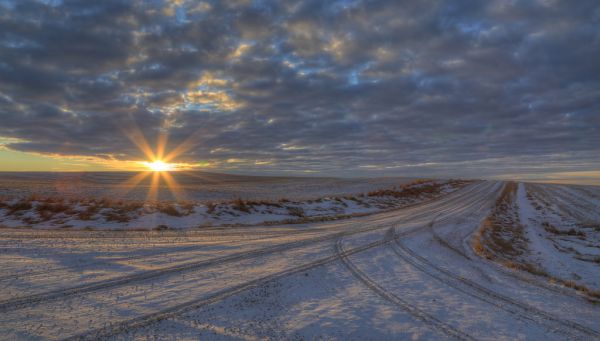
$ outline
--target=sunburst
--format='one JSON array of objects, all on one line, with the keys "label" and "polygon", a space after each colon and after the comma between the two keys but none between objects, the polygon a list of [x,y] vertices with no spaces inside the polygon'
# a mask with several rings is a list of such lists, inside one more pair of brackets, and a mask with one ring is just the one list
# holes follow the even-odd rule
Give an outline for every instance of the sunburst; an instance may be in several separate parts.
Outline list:
[{"label": "sunburst", "polygon": [[148,161],[142,161],[138,163],[142,165],[148,170],[137,174],[124,183],[125,194],[151,175],[146,201],[157,201],[159,189],[163,182],[176,200],[180,201],[185,200],[185,196],[180,185],[170,173],[185,170],[190,168],[190,164],[171,162],[183,153],[192,148],[194,139],[188,139],[165,155],[168,139],[167,129],[161,129],[157,141],[156,149],[153,150],[144,135],[134,122],[131,120],[130,124],[122,126],[127,128],[122,129],[125,134],[143,153],[147,157]]},{"label": "sunburst", "polygon": [[172,163],[167,163],[161,160],[156,160],[152,162],[144,162],[144,165],[148,167],[151,170],[155,172],[161,172],[172,171],[176,170],[176,165]]}]

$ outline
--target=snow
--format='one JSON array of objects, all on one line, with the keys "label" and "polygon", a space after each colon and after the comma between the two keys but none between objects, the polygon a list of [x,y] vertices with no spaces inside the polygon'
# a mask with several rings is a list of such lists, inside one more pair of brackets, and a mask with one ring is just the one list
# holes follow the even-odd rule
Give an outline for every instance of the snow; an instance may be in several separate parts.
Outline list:
[{"label": "snow", "polygon": [[[335,219],[375,213],[416,203],[433,198],[436,195],[443,195],[463,186],[465,181],[419,181],[404,183],[397,187],[388,188],[392,194],[404,189],[418,190],[430,186],[434,186],[435,193],[426,192],[401,196],[396,196],[385,193],[381,194],[358,193],[341,197],[330,196],[304,201],[281,200],[277,201],[251,201],[239,199],[232,201],[210,204],[198,202],[164,202],[150,203],[86,199],[80,200],[57,198],[22,200],[12,199],[6,201],[4,209],[0,208],[0,224],[6,227],[19,228],[19,227],[77,229],[153,229],[157,228],[184,229],[230,225],[256,225],[268,223],[302,222],[312,219],[318,220]],[[29,208],[16,210],[20,203]]]},{"label": "snow", "polygon": [[[247,176],[197,171],[168,172],[176,182],[175,189],[182,195],[175,197],[164,180],[160,180],[155,192],[158,200],[163,201],[185,200],[196,202],[224,202],[239,198],[257,201],[263,200],[276,201],[283,198],[290,200],[300,201],[327,196],[343,196],[355,193],[360,193],[395,186],[416,180],[412,178],[393,177],[371,178],[296,177],[270,176]],[[44,197],[91,198],[101,199],[108,198],[128,201],[135,200],[146,200],[152,183],[152,175],[148,174],[140,183],[130,181],[145,173],[131,172],[30,172],[0,172],[0,196],[26,198],[32,195]]]},{"label": "snow", "polygon": [[[156,231],[0,229],[0,339],[14,340],[79,338],[129,340],[138,339],[216,340],[263,339],[394,340],[401,339],[424,340],[456,339],[499,340],[600,340],[600,306],[575,293],[540,284],[544,279],[527,277],[517,270],[509,270],[492,261],[478,257],[472,250],[469,241],[491,211],[502,188],[503,183],[482,181],[413,204],[350,219],[300,224]],[[542,227],[535,222],[550,220],[561,229],[576,223],[576,219],[547,210],[535,210],[536,197],[528,198],[527,191],[531,187],[549,195],[539,198],[570,207],[568,203],[576,197],[549,185],[519,185],[516,199],[520,218],[528,233],[540,232],[539,241],[528,237],[531,257],[540,250],[568,265],[580,261],[553,250]],[[549,260],[544,266],[559,275],[565,270]],[[586,191],[568,188],[588,199],[587,205],[595,201]],[[583,206],[572,212],[592,218]],[[314,202],[303,207],[307,213],[318,207]],[[560,235],[572,244],[578,239]]]},{"label": "snow", "polygon": [[[560,207],[554,206],[555,212],[536,210],[527,196],[527,191],[531,185],[520,184],[518,192],[518,203],[522,222],[525,226],[526,235],[529,241],[530,255],[531,260],[539,265],[553,276],[558,278],[576,281],[596,290],[600,289],[600,273],[598,269],[598,263],[594,262],[595,257],[600,256],[600,232],[580,228],[572,218],[560,213]],[[566,197],[572,190],[562,186],[552,185],[554,201],[566,206],[567,211],[575,210],[575,205],[581,204],[584,199],[579,195],[575,197]],[[566,231],[572,228],[576,231],[585,232],[585,237],[565,235],[557,235],[544,230],[544,224],[552,226],[560,231]],[[533,192],[539,196],[546,192]],[[594,210],[590,209],[589,215],[594,214]],[[567,200],[576,198],[574,203]],[[536,202],[534,195],[532,200]]]}]

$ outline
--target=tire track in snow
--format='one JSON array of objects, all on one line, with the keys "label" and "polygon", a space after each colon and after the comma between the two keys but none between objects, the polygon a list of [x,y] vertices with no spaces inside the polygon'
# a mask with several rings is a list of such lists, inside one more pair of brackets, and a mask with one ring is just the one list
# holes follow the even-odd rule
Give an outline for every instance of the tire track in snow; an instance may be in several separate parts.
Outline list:
[{"label": "tire track in snow", "polygon": [[[578,299],[582,299],[591,304],[599,304],[600,300],[597,300],[590,297],[587,297],[567,289],[561,286],[551,284],[537,279],[535,275],[530,274],[526,272],[515,270],[511,270],[498,263],[486,261],[486,266],[491,267],[495,270],[505,275],[520,281],[537,287],[544,290]],[[480,226],[478,226],[465,237],[462,242],[463,250],[469,250],[468,254],[460,254],[470,260],[477,259],[481,259],[477,254],[473,252],[469,242]],[[547,193],[543,192],[546,189],[542,189],[540,184],[535,184],[535,191],[542,194],[546,199],[550,198]],[[530,187],[531,184],[521,183],[522,186]],[[439,242],[443,246],[448,247],[445,242]],[[449,248],[453,251],[458,251],[453,248]],[[430,229],[434,232],[433,228]]]},{"label": "tire track in snow", "polygon": [[[37,271],[34,270],[29,272],[12,274],[0,277],[0,283],[16,279],[24,279],[42,275],[52,274],[54,272],[62,270],[66,270],[71,271],[83,269],[90,265],[110,265],[111,262],[118,262],[134,260],[138,261],[155,257],[174,254],[175,255],[185,252],[194,251],[213,246],[213,245],[208,244],[194,245],[190,245],[175,249],[159,251],[145,250],[147,252],[142,252],[132,255],[114,258],[110,258],[103,260],[90,261],[84,264],[79,264],[75,267],[52,267]],[[298,231],[290,231],[287,235],[283,233],[279,235],[273,235],[265,237],[253,238],[250,240],[257,241],[262,241],[290,236],[292,236],[315,233],[317,231],[305,230]],[[232,240],[231,242],[239,242],[242,240]],[[36,252],[36,256],[40,257],[40,254]],[[219,243],[218,245],[222,245],[225,243]],[[60,276],[65,274],[56,274]],[[189,242],[184,244],[185,245],[189,244]]]},{"label": "tire track in snow", "polygon": [[[371,279],[361,270],[354,264],[350,260],[342,245],[341,237],[336,243],[336,252],[343,264],[352,274],[358,280],[383,299],[399,307],[415,318],[423,322],[427,325],[436,329],[445,335],[460,340],[475,340],[473,337],[457,329],[430,315],[405,301],[393,293],[388,291]],[[392,240],[387,233],[384,241],[388,242]]]},{"label": "tire track in snow", "polygon": [[[575,330],[588,336],[600,337],[600,332],[572,321],[559,318],[528,304],[520,302],[483,286],[471,280],[458,276],[447,270],[435,265],[402,244],[396,235],[394,238],[394,243],[392,249],[400,258],[412,265],[417,269],[444,284],[466,294],[496,306],[508,312],[539,323],[554,329],[554,325],[549,325],[547,322],[557,323],[572,330]],[[537,316],[536,320],[531,319],[530,315]],[[459,283],[469,288],[468,289],[462,288]],[[570,336],[573,334],[565,333]],[[427,269],[428,267],[434,270]]]},{"label": "tire track in snow", "polygon": [[[57,300],[125,285],[135,282],[161,277],[167,275],[197,270],[211,266],[224,264],[236,261],[241,261],[261,256],[289,250],[343,237],[383,229],[391,224],[384,222],[378,225],[349,231],[337,232],[318,237],[285,243],[269,247],[248,251],[244,251],[221,257],[159,269],[147,271],[72,287],[54,290],[37,294],[29,295],[7,300],[0,302],[0,313],[20,309],[40,303]],[[454,196],[451,195],[413,206],[425,209],[432,205],[439,205],[438,210],[449,209],[456,202],[461,203],[461,199],[475,191],[479,193],[489,190],[485,184],[479,183]],[[430,215],[429,211],[425,211],[404,217],[400,220],[407,220],[423,218]]]},{"label": "tire track in snow", "polygon": [[340,260],[340,257],[345,257],[368,250],[372,248],[387,244],[392,240],[388,240],[375,241],[365,245],[346,250],[341,254],[337,253],[308,263],[278,272],[243,283],[218,291],[197,299],[191,300],[163,310],[124,321],[110,324],[108,326],[95,329],[63,339],[64,341],[87,340],[93,340],[104,339],[153,324],[170,318],[174,318],[192,310],[198,309],[204,306],[218,302],[229,297],[243,292],[275,280],[299,273]]},{"label": "tire track in snow", "polygon": [[[252,231],[252,240],[265,240],[297,235],[314,234],[340,227],[338,224],[331,227],[323,227],[315,229],[302,230]],[[454,194],[464,192],[463,189],[470,188],[469,192],[481,184],[481,182],[465,186],[446,194],[426,200],[374,213],[368,215],[380,215],[391,212],[429,204],[450,197]],[[6,275],[0,278],[0,283],[11,280],[27,278],[50,273],[61,270],[73,270],[82,268],[89,264],[102,264],[106,262],[98,261],[80,265],[75,268],[54,267],[32,272]],[[201,236],[205,238],[242,237],[248,237],[248,232],[229,231],[224,228],[218,227],[205,230],[198,233],[193,233],[190,238],[198,238]],[[142,257],[138,254],[119,258],[113,258],[107,261],[123,261],[134,259],[137,260],[167,254],[175,254],[185,251],[193,251],[205,247],[204,245],[190,245],[177,250],[170,250],[154,252],[144,252]],[[88,237],[80,235],[74,236],[70,235],[72,231],[67,232],[59,231],[46,231],[44,238],[50,238],[57,239],[61,238],[68,239],[122,239],[124,236],[118,237],[103,235],[92,237]],[[160,243],[170,246],[175,246],[178,244],[189,244],[194,242],[194,240],[180,241],[174,243],[168,242]],[[125,237],[129,239],[137,239],[139,238],[150,239],[158,238],[158,236],[134,236]],[[27,235],[14,238],[32,239],[41,238],[31,235]],[[167,237],[178,238],[188,238],[188,236],[184,236],[168,235]],[[385,217],[370,221],[374,222],[387,218]],[[130,235],[133,231],[124,231],[122,232]],[[0,235],[0,238],[11,238],[11,236],[6,236]],[[109,231],[115,233],[121,233],[118,231]],[[206,242],[206,239],[197,240]],[[37,252],[35,256],[41,256]],[[466,193],[461,194],[463,197]]]},{"label": "tire track in snow", "polygon": [[[296,267],[273,274],[212,293],[201,298],[182,303],[172,307],[167,308],[158,312],[145,315],[132,319],[121,322],[114,323],[104,327],[95,329],[68,338],[65,340],[79,340],[104,338],[112,336],[156,323],[165,319],[176,317],[190,310],[194,310],[206,305],[214,303],[231,296],[265,283],[326,264],[340,259],[338,254],[311,262],[302,266]],[[390,240],[379,240],[360,247],[344,251],[346,256],[367,250],[390,242]],[[474,191],[474,188],[443,204],[447,206],[451,204]],[[410,217],[410,219],[414,219],[428,216],[430,212],[423,212]],[[477,186],[477,194],[488,191],[493,188],[485,185],[482,189]],[[345,236],[363,232],[365,231],[351,232],[340,236],[340,238]],[[380,225],[367,230],[376,230],[381,229]],[[413,233],[415,229],[404,231],[405,234]]]}]

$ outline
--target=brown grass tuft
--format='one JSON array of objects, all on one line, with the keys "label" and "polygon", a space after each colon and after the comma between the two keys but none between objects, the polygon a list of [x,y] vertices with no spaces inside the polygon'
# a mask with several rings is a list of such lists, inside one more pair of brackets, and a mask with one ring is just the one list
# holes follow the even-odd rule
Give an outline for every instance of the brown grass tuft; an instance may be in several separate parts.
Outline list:
[{"label": "brown grass tuft", "polygon": [[499,258],[506,260],[511,260],[524,253],[527,247],[527,240],[524,233],[523,227],[520,223],[517,211],[515,207],[515,201],[517,184],[513,182],[509,182],[505,186],[500,196],[497,200],[491,214],[483,222],[478,232],[476,233],[472,243],[473,250],[480,255],[488,259]]},{"label": "brown grass tuft", "polygon": [[92,220],[93,216],[97,214],[99,210],[99,207],[97,206],[88,206],[85,211],[79,212],[78,215],[77,214],[79,220],[83,220],[85,221]]},{"label": "brown grass tuft", "polygon": [[9,214],[14,214],[23,211],[31,210],[33,207],[31,201],[27,200],[22,200],[20,201],[15,203],[9,206]]},{"label": "brown grass tuft", "polygon": [[234,209],[242,212],[249,213],[251,212],[249,206],[240,198],[239,198],[232,202],[232,208]]},{"label": "brown grass tuft", "polygon": [[108,211],[103,213],[104,218],[105,217],[106,221],[110,221],[111,222],[113,221],[123,223],[128,222],[132,219],[124,212],[116,211],[112,210],[114,211]]},{"label": "brown grass tuft", "polygon": [[300,218],[305,217],[305,213],[302,207],[287,207],[288,212],[291,216],[300,217]]},{"label": "brown grass tuft", "polygon": [[182,215],[182,213],[178,211],[176,207],[174,205],[170,204],[160,204],[157,208],[159,212],[166,214],[170,216],[181,217]]},{"label": "brown grass tuft", "polygon": [[209,215],[210,214],[214,213],[217,206],[217,205],[212,202],[207,202],[206,205],[206,211]]}]

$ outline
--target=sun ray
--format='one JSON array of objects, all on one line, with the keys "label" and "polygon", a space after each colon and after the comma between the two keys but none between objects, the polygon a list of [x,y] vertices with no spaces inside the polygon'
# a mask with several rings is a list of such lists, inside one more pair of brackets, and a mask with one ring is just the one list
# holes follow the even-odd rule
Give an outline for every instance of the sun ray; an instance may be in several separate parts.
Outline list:
[{"label": "sun ray", "polygon": [[182,173],[188,176],[200,179],[210,183],[219,183],[219,181],[217,180],[212,179],[207,176],[200,174],[196,172],[187,171],[183,171]]},{"label": "sun ray", "polygon": [[148,192],[146,201],[151,202],[156,202],[158,198],[158,194],[160,185],[160,172],[154,172],[152,175],[151,183]]},{"label": "sun ray", "polygon": [[157,140],[157,144],[155,156],[155,160],[163,160],[165,151],[169,136],[168,131],[165,129],[161,129],[158,136]]},{"label": "sun ray", "polygon": [[199,142],[199,138],[200,138],[197,134],[193,134],[180,144],[168,153],[163,159],[166,162],[168,162],[179,156],[184,153],[185,153],[195,147]]},{"label": "sun ray", "polygon": [[168,189],[176,200],[179,201],[184,201],[185,199],[184,193],[180,185],[175,179],[169,172],[161,172],[160,174],[163,179],[165,182]]},{"label": "sun ray", "polygon": [[146,172],[141,172],[132,177],[121,184],[119,186],[122,188],[118,191],[117,196],[122,197],[124,197],[136,187],[145,179],[152,173],[148,171],[144,171]]},{"label": "sun ray", "polygon": [[[144,134],[135,123],[132,117],[128,115],[129,121],[119,126],[124,133],[144,154],[148,161],[139,162],[147,167],[148,171],[143,172],[134,176],[122,185],[129,188],[124,194],[125,195],[152,174],[146,198],[147,201],[156,202],[161,197],[160,192],[165,186],[176,200],[180,201],[185,199],[184,191],[173,175],[169,174],[170,171],[177,171],[189,169],[190,165],[183,163],[172,163],[171,161],[198,145],[199,141],[199,134],[193,134],[173,149],[167,152],[167,146],[169,138],[168,126],[162,126],[159,131],[154,151],[150,146]],[[190,173],[189,175],[200,177]],[[204,180],[211,181],[209,178]]]},{"label": "sun ray", "polygon": [[126,126],[123,124],[118,126],[123,132],[145,155],[148,159],[152,160],[156,160],[156,156],[149,144],[142,131],[140,130],[131,117],[129,117],[130,122]]},{"label": "sun ray", "polygon": [[168,163],[166,163],[160,160],[157,160],[153,162],[144,162],[143,164],[151,170],[155,172],[159,172],[174,171],[176,170],[177,165]]}]

